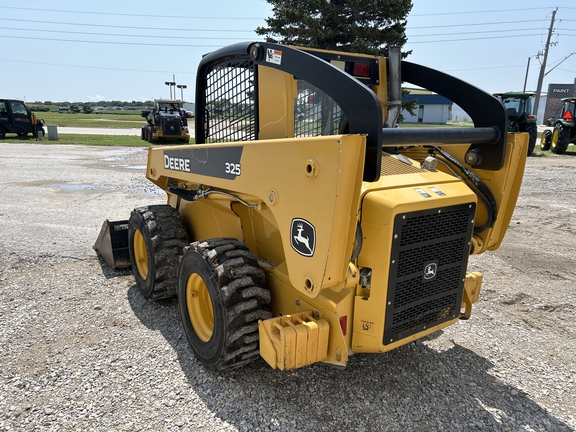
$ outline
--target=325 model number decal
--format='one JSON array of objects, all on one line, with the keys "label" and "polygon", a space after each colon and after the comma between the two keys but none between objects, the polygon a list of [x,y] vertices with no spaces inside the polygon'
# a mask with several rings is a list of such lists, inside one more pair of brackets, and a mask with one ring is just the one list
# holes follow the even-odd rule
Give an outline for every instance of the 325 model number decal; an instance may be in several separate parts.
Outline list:
[{"label": "325 model number decal", "polygon": [[197,146],[187,146],[181,149],[167,149],[163,151],[163,160],[165,169],[175,171],[179,171],[230,180],[233,180],[241,175],[241,159],[243,150],[243,146],[238,145],[227,147],[215,147],[201,145]]},{"label": "325 model number decal", "polygon": [[232,175],[239,176],[241,175],[241,164],[239,163],[232,163],[226,162],[225,165],[225,172]]}]

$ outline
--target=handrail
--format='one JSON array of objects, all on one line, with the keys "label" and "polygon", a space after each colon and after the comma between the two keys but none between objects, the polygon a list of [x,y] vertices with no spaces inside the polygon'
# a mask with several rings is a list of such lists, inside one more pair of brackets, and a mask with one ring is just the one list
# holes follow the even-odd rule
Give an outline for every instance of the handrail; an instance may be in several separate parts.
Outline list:
[{"label": "handrail", "polygon": [[395,147],[405,145],[434,144],[460,144],[464,143],[475,144],[487,144],[497,142],[500,137],[500,131],[494,127],[464,128],[428,128],[384,128],[382,132],[382,147]]}]

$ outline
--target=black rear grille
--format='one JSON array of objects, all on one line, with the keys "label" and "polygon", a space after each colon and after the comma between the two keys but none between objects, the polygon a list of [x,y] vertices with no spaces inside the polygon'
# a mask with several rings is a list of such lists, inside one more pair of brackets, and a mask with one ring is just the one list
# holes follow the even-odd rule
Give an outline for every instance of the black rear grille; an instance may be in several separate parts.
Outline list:
[{"label": "black rear grille", "polygon": [[396,215],[394,225],[394,235],[391,258],[384,338],[383,343],[386,345],[455,318],[459,315],[469,252],[469,242],[473,232],[473,220],[475,212],[475,203],[460,205]]},{"label": "black rear grille", "polygon": [[162,117],[162,129],[163,135],[169,136],[171,135],[175,135],[177,136],[181,134],[181,130],[180,119],[179,117]]}]

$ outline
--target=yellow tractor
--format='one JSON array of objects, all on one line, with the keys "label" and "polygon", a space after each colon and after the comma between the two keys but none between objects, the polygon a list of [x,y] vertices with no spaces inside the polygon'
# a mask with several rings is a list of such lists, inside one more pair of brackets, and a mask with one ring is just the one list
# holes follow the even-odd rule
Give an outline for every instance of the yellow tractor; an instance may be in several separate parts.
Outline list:
[{"label": "yellow tractor", "polygon": [[[289,370],[320,362],[344,366],[351,354],[387,352],[469,317],[481,290],[482,273],[467,271],[469,256],[498,248],[511,218],[521,184],[527,152],[528,135],[507,133],[508,123],[503,105],[494,97],[449,75],[399,59],[292,47],[260,42],[245,42],[223,48],[204,57],[198,68],[196,92],[196,145],[149,148],[146,176],[167,193],[167,204],[134,208],[126,227],[130,260],[139,289],[148,300],[177,296],[184,330],[195,357],[213,371],[239,367],[261,356],[274,369]],[[389,100],[387,86],[399,97],[401,80],[426,88],[445,96],[464,108],[474,121],[475,128],[394,128],[400,97]]]}]

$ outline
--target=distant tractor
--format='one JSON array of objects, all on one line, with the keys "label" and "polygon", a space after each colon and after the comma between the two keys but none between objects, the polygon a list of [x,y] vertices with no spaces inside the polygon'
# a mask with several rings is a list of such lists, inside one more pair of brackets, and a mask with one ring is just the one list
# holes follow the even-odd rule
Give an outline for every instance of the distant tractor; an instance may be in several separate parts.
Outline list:
[{"label": "distant tractor", "polygon": [[564,154],[571,142],[576,144],[576,127],[575,123],[576,111],[576,97],[562,99],[563,105],[559,114],[556,118],[549,119],[549,126],[553,126],[554,130],[547,130],[543,132],[541,143],[542,150],[550,150],[556,154]]},{"label": "distant tractor", "polygon": [[190,136],[189,134],[186,110],[180,107],[180,103],[175,100],[156,100],[152,110],[146,110],[141,112],[142,117],[146,118],[148,124],[142,128],[141,139],[153,143],[183,143],[188,144]]},{"label": "distant tractor", "polygon": [[0,139],[4,139],[7,133],[15,133],[20,137],[24,137],[30,133],[37,138],[39,130],[45,133],[43,128],[44,120],[36,118],[35,114],[30,111],[23,101],[12,99],[0,99]]},{"label": "distant tractor", "polygon": [[535,116],[531,114],[532,110],[532,100],[535,96],[535,93],[514,92],[498,93],[493,95],[501,100],[505,107],[509,122],[509,132],[525,132],[529,134],[528,155],[532,154],[536,145],[537,135],[537,120]]}]

